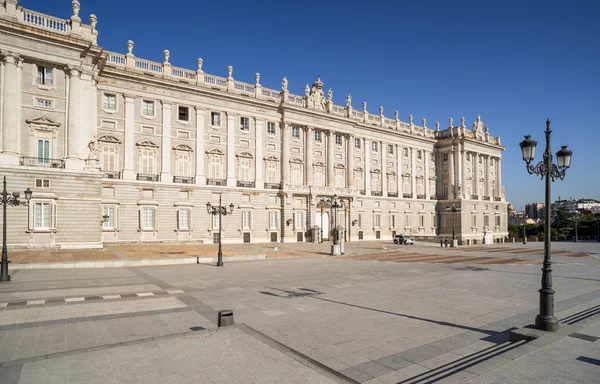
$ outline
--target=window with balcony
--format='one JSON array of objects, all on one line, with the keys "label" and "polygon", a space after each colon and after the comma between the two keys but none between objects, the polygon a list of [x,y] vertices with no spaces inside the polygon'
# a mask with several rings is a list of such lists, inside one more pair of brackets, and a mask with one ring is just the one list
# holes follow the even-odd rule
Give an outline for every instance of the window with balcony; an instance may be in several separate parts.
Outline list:
[{"label": "window with balcony", "polygon": [[381,174],[378,170],[371,172],[371,185],[372,191],[374,191],[378,192],[382,191]]},{"label": "window with balcony", "polygon": [[359,190],[363,190],[364,188],[363,172],[362,169],[358,168],[354,170],[354,188]]},{"label": "window with balcony", "polygon": [[139,169],[141,174],[148,175],[156,175],[156,148],[149,146],[141,146],[139,151],[140,161]]},{"label": "window with balcony", "polygon": [[387,185],[388,193],[397,193],[397,185],[396,174],[393,172],[387,174]]},{"label": "window with balcony", "polygon": [[176,176],[183,177],[191,177],[191,151],[176,150]]},{"label": "window with balcony", "polygon": [[44,139],[39,139],[37,142],[37,154],[38,162],[44,163],[45,162],[49,162],[50,156],[50,151],[51,145],[50,140]]},{"label": "window with balcony", "polygon": [[248,183],[254,181],[253,172],[253,159],[251,154],[247,153],[242,153],[237,156],[238,163],[237,176],[237,180],[243,183]]},{"label": "window with balcony", "polygon": [[277,159],[273,158],[269,158],[265,160],[265,182],[272,185],[281,183],[280,182],[279,163]]},{"label": "window with balcony", "polygon": [[221,180],[224,178],[223,173],[223,161],[224,155],[219,151],[214,151],[208,154],[208,178],[215,180]]},{"label": "window with balcony", "polygon": [[111,111],[116,111],[117,107],[116,102],[116,95],[114,94],[104,94],[103,97],[103,109]]},{"label": "window with balcony", "polygon": [[45,67],[43,66],[37,65],[37,75],[36,80],[37,84],[44,85],[52,85],[53,83],[53,69],[49,67]]}]

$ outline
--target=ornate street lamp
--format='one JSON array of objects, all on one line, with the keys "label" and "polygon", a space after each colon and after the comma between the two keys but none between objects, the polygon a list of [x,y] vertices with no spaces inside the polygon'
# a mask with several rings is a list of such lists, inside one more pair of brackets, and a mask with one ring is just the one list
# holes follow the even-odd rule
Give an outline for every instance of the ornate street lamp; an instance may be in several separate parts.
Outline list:
[{"label": "ornate street lamp", "polygon": [[337,227],[337,210],[341,208],[345,208],[345,203],[343,199],[338,198],[337,194],[333,194],[335,195],[330,199],[322,198],[320,202],[321,207],[328,205],[333,208],[334,218],[334,241],[332,249],[332,255],[336,253],[335,250],[339,245],[339,241]]},{"label": "ornate street lamp", "polygon": [[218,257],[217,266],[223,266],[222,243],[222,216],[231,215],[234,209],[234,205],[232,202],[229,206],[229,211],[226,206],[222,206],[222,197],[219,193],[219,206],[212,206],[210,202],[207,202],[206,207],[207,205],[207,212],[212,215],[219,215],[219,226],[218,249]]},{"label": "ornate street lamp", "polygon": [[452,205],[446,208],[447,213],[448,212],[452,212],[452,247],[455,247],[455,239],[456,241],[455,234],[455,218],[454,216],[455,212],[458,212],[462,209],[459,207],[457,207],[453,202]]},{"label": "ornate street lamp", "polygon": [[535,320],[535,328],[546,331],[556,331],[558,328],[558,322],[554,314],[554,291],[552,287],[551,246],[550,238],[551,234],[551,182],[557,179],[564,179],[567,170],[570,166],[572,153],[566,146],[562,146],[560,151],[556,152],[557,164],[553,164],[553,157],[550,144],[551,138],[550,119],[546,120],[546,147],[542,160],[536,166],[530,165],[534,158],[537,141],[532,140],[528,134],[520,144],[523,159],[526,163],[526,168],[529,174],[534,174],[545,178],[545,208],[544,255],[540,296],[539,313]]},{"label": "ornate street lamp", "polygon": [[19,201],[20,193],[16,192],[9,194],[6,189],[6,176],[4,176],[3,183],[3,191],[1,196],[3,208],[3,238],[1,262],[0,275],[0,282],[10,282],[10,276],[8,272],[8,264],[9,264],[6,244],[7,232],[7,205],[16,206],[22,205],[24,206],[28,206],[33,193],[28,187],[24,192],[26,201]]}]

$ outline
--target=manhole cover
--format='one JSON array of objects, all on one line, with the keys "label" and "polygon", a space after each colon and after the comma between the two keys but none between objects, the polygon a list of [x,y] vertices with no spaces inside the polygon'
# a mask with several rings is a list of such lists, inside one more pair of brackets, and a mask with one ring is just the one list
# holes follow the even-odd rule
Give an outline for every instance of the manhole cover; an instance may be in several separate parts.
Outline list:
[{"label": "manhole cover", "polygon": [[600,338],[595,336],[578,333],[573,333],[569,335],[571,337],[580,339],[592,342],[594,342],[598,340],[600,340]]}]

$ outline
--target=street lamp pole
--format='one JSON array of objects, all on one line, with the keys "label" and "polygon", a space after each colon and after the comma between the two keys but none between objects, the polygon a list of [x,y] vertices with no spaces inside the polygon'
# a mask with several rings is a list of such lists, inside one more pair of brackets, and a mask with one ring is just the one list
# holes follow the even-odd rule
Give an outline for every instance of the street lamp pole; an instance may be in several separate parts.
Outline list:
[{"label": "street lamp pole", "polygon": [[8,272],[8,265],[9,263],[7,249],[7,205],[16,206],[21,205],[28,206],[33,192],[28,187],[24,193],[26,201],[19,201],[20,193],[15,191],[12,195],[7,192],[6,187],[6,176],[4,176],[3,181],[2,203],[3,209],[3,238],[0,268],[0,282],[10,282],[10,276]]},{"label": "street lamp pole", "polygon": [[574,217],[575,231],[575,237],[574,242],[577,243],[578,243],[578,214],[576,210],[573,217]]},{"label": "street lamp pole", "polygon": [[453,204],[451,206],[446,208],[447,212],[452,212],[452,247],[456,246],[455,245],[455,219],[454,215],[456,211],[457,212],[460,211],[460,207],[456,207],[455,203],[451,203]]},{"label": "street lamp pole", "polygon": [[322,198],[320,202],[322,210],[325,205],[328,205],[332,208],[334,217],[334,235],[332,251],[332,255],[336,254],[336,247],[339,246],[339,240],[337,226],[337,218],[338,208],[345,208],[345,204],[344,201],[338,198],[337,194],[333,194],[335,195],[330,199]]},{"label": "street lamp pole", "polygon": [[551,231],[551,182],[557,179],[564,179],[567,170],[570,166],[572,151],[568,150],[566,146],[562,146],[561,150],[556,153],[558,164],[553,164],[553,158],[550,144],[551,138],[550,119],[546,120],[546,148],[543,156],[543,160],[536,165],[530,165],[534,158],[537,141],[532,140],[530,135],[525,136],[525,140],[520,143],[523,159],[526,163],[526,168],[529,174],[534,174],[545,178],[545,214],[544,257],[542,271],[541,289],[539,291],[540,295],[539,312],[535,320],[535,327],[540,330],[549,331],[556,331],[558,328],[558,321],[554,314],[554,292],[552,284],[551,241],[550,243]]},{"label": "street lamp pole", "polygon": [[223,266],[222,241],[222,216],[231,215],[235,206],[232,202],[229,206],[229,210],[227,210],[227,207],[222,206],[222,194],[219,194],[219,206],[212,206],[210,202],[207,202],[206,207],[207,205],[207,212],[212,215],[219,215],[219,226],[218,249],[218,257],[217,266]]},{"label": "street lamp pole", "polygon": [[526,227],[527,218],[528,217],[524,216],[523,227],[523,236],[524,236],[523,240],[523,244],[527,244]]}]

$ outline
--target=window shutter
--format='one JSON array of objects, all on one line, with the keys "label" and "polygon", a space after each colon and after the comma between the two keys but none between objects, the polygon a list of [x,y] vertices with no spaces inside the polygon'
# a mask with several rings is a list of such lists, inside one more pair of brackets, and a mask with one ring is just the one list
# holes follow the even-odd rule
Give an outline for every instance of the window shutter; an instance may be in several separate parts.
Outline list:
[{"label": "window shutter", "polygon": [[46,74],[46,84],[51,85],[52,83],[52,72],[53,72],[52,68],[47,68],[46,71],[45,76]]}]

